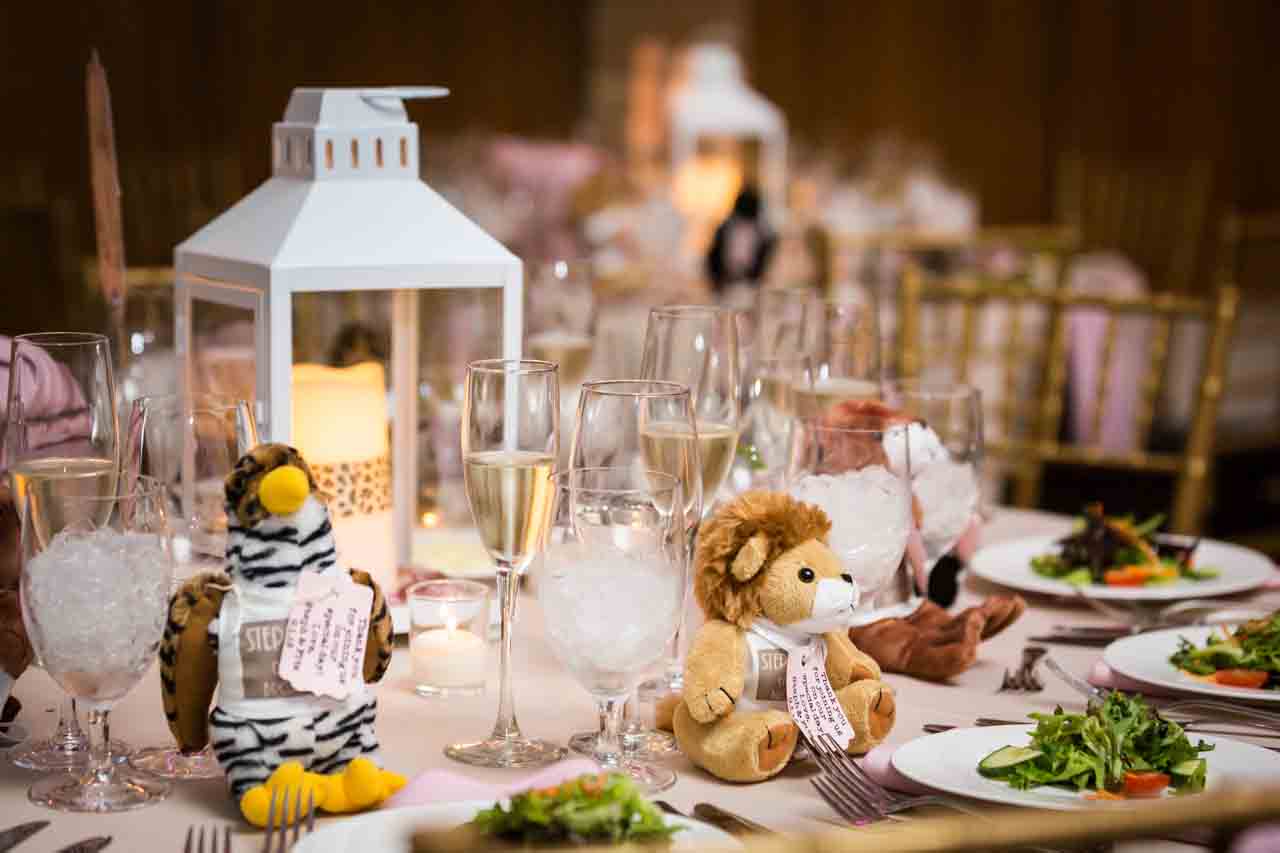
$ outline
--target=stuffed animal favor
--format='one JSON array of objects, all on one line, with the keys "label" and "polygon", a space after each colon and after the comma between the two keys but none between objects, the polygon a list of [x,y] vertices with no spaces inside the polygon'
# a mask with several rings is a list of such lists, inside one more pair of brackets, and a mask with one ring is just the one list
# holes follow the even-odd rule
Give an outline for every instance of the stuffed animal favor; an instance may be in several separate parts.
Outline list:
[{"label": "stuffed animal favor", "polygon": [[[389,665],[392,647],[391,619],[382,592],[367,573],[340,566],[327,509],[316,496],[316,484],[307,465],[296,450],[281,444],[264,444],[242,457],[225,481],[228,530],[225,573],[207,573],[188,580],[173,597],[160,651],[162,696],[169,725],[181,749],[195,752],[210,742],[226,775],[231,794],[238,799],[253,786],[265,784],[277,766],[296,760],[303,769],[323,774],[342,770],[357,756],[376,756],[378,745],[374,730],[376,701],[363,684],[380,680]],[[286,627],[302,573],[349,578],[374,590],[361,680],[343,700],[300,691],[278,674]],[[208,711],[216,687],[218,703]]]},{"label": "stuffed animal favor", "polygon": [[263,784],[250,788],[240,800],[241,813],[250,824],[265,828],[274,809],[275,824],[290,825],[307,816],[313,808],[336,814],[357,812],[377,806],[406,785],[407,779],[399,774],[379,768],[365,757],[352,759],[343,771],[325,775],[305,771],[300,763],[292,760],[277,767]]},{"label": "stuffed animal favor", "polygon": [[787,710],[787,662],[819,636],[826,647],[825,669],[838,700],[856,735],[845,745],[849,753],[862,754],[883,740],[893,726],[896,707],[892,690],[880,681],[880,667],[851,643],[847,632],[858,597],[857,585],[825,542],[831,523],[822,510],[781,493],[752,490],[720,508],[700,529],[695,561],[695,595],[708,620],[694,637],[686,660],[684,694],[673,710],[673,728],[682,751],[696,764],[724,780],[743,782],[761,781],[778,773],[787,764],[798,741],[799,729]]}]

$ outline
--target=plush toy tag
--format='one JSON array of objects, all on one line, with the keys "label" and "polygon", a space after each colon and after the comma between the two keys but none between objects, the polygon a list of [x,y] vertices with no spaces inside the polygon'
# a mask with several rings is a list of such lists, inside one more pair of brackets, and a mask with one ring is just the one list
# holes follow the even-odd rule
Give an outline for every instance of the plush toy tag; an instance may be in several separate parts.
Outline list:
[{"label": "plush toy tag", "polygon": [[324,576],[311,572],[300,574],[294,601],[291,607],[279,660],[279,676],[298,690],[339,699],[345,699],[363,681],[363,661],[366,648],[373,592],[370,587],[355,583],[349,576]]},{"label": "plush toy tag", "polygon": [[816,638],[808,645],[789,654],[787,664],[787,709],[807,739],[812,741],[823,735],[829,736],[843,747],[853,740],[856,734],[840,704],[825,669],[826,643],[820,638]]}]

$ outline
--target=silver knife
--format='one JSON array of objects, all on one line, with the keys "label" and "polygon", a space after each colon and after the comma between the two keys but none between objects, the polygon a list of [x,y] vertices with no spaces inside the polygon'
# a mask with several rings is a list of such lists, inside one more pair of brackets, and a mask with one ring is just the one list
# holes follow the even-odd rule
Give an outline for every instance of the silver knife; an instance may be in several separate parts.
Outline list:
[{"label": "silver knife", "polygon": [[0,832],[0,853],[5,853],[43,829],[50,825],[50,821],[45,820],[23,823]]},{"label": "silver knife", "polygon": [[55,853],[97,853],[110,844],[112,837],[92,837],[75,843],[59,850]]},{"label": "silver knife", "polygon": [[728,811],[709,803],[696,803],[693,809],[693,816],[715,826],[735,836],[755,834],[772,834],[772,830],[746,818]]}]

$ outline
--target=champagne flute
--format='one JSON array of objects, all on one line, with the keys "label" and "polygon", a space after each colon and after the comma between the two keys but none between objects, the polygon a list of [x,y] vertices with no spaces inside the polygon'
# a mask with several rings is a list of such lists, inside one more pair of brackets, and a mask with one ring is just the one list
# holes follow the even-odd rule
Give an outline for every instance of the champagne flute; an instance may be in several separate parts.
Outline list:
[{"label": "champagne flute", "polygon": [[[184,581],[203,571],[221,571],[224,563],[227,519],[224,503],[224,481],[240,457],[259,443],[256,423],[250,402],[213,394],[191,394],[185,397],[174,395],[146,396],[133,401],[128,432],[128,451],[124,471],[128,483],[145,476],[160,482],[174,542],[175,570],[174,592]],[[129,757],[130,766],[167,779],[197,779],[220,778],[223,774],[210,747],[188,754],[173,746],[143,748]]]},{"label": "champagne flute", "polygon": [[780,488],[783,484],[790,459],[792,439],[797,422],[797,401],[812,390],[813,374],[811,359],[806,355],[756,359],[746,385],[742,431],[738,452],[741,457],[745,455],[750,476],[743,488]]},{"label": "champagne flute", "polygon": [[[725,308],[691,305],[654,308],[649,313],[642,364],[642,378],[682,383],[690,389],[695,419],[694,430],[680,422],[648,422],[641,435],[647,455],[656,460],[687,454],[690,441],[696,443],[702,483],[702,513],[705,517],[725,480],[736,451],[739,427],[741,382],[735,313]],[[679,655],[679,629],[669,651],[665,677],[659,682],[646,682],[642,687],[643,693],[680,692],[683,687],[683,670]],[[692,565],[696,523],[687,543],[687,561]],[[656,470],[668,470],[669,465],[651,464]]]},{"label": "champagne flute", "polygon": [[[25,515],[30,494],[43,496],[37,510],[46,514],[59,512],[64,504],[51,498],[92,497],[115,492],[120,453],[115,386],[109,340],[103,334],[56,332],[15,335],[10,350],[6,417],[2,453],[20,518]],[[56,731],[50,738],[26,743],[10,752],[10,762],[28,770],[47,771],[83,766],[88,760],[88,740],[77,719],[74,698],[61,703]],[[45,516],[32,530],[35,535],[52,536],[60,530],[66,519]],[[127,747],[117,742],[114,749],[122,756]]]},{"label": "champagne flute", "polygon": [[676,780],[675,771],[643,761],[638,753],[625,749],[621,730],[623,706],[645,669],[659,660],[681,617],[686,582],[683,570],[683,502],[678,479],[662,472],[630,467],[573,469],[555,476],[557,510],[550,543],[538,566],[538,591],[545,619],[547,637],[554,653],[596,700],[600,726],[591,743],[591,754],[606,771],[625,773],[649,794],[670,788]]},{"label": "champagne flute", "polygon": [[[64,691],[86,704],[94,733],[90,761],[81,773],[56,772],[37,781],[27,792],[32,802],[55,810],[106,813],[135,809],[158,802],[170,793],[171,783],[116,764],[110,739],[109,712],[153,666],[166,620],[172,573],[172,550],[160,483],[141,477],[122,489],[89,495],[32,488],[27,495],[21,539],[24,559],[20,588],[24,622],[45,669]],[[43,525],[49,517],[66,521],[55,534]]]},{"label": "champagne flute", "polygon": [[874,305],[868,300],[826,300],[817,304],[809,316],[809,326],[807,330],[808,348],[813,360],[814,375],[812,391],[803,395],[799,401],[802,416],[820,416],[841,401],[879,400],[881,375],[880,340],[877,316]]},{"label": "champagne flute", "polygon": [[491,737],[477,742],[447,745],[445,755],[468,764],[487,767],[524,767],[544,765],[563,758],[565,749],[549,742],[524,737],[516,720],[510,670],[513,620],[520,575],[544,546],[554,499],[551,475],[558,455],[559,394],[557,364],[543,361],[490,359],[472,362],[467,369],[461,437],[466,493],[482,541],[497,566],[498,593],[501,602],[500,687],[498,715]]},{"label": "champagne flute", "polygon": [[757,357],[781,357],[804,355],[807,351],[805,337],[810,315],[814,311],[817,298],[815,292],[807,287],[787,287],[783,288],[764,288],[757,296],[755,350]]},{"label": "champagne flute", "polygon": [[526,341],[529,353],[533,358],[558,363],[562,390],[570,391],[580,385],[588,371],[594,343],[595,313],[591,266],[588,260],[559,260],[528,264],[529,298]]},{"label": "champagne flute", "polygon": [[886,436],[886,446],[893,461],[905,448],[909,453],[908,461],[895,463],[908,472],[921,514],[921,538],[924,546],[926,575],[979,518],[981,501],[980,470],[983,453],[983,425],[981,392],[970,385],[909,380],[884,383],[885,403],[903,413],[912,422],[894,428]]},{"label": "champagne flute", "polygon": [[[585,383],[580,394],[569,460],[570,469],[623,468],[636,471],[655,470],[677,478],[681,489],[683,508],[677,520],[686,543],[692,543],[702,511],[702,478],[691,393],[687,386],[672,382],[636,380],[610,380]],[[622,734],[627,749],[656,756],[677,750],[672,734],[648,729],[632,717]],[[586,732],[574,735],[569,744],[575,751],[594,755],[598,732]],[[685,436],[680,442],[654,441],[649,435],[653,424]],[[689,551],[684,551],[679,565],[688,586]]]}]

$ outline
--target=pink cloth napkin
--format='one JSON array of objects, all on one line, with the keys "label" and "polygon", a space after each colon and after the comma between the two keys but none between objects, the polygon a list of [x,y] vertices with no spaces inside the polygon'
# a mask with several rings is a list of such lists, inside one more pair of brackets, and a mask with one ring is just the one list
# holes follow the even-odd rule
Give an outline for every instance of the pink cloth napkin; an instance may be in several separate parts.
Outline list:
[{"label": "pink cloth napkin", "polygon": [[897,747],[890,745],[882,745],[874,748],[861,759],[861,765],[870,777],[883,786],[892,790],[910,794],[923,794],[934,793],[932,789],[918,784],[906,778],[892,766],[892,756]]},{"label": "pink cloth napkin", "polygon": [[436,803],[475,800],[498,800],[527,789],[551,786],[584,774],[600,772],[600,768],[595,762],[585,759],[568,759],[529,774],[497,783],[485,782],[448,770],[435,769],[426,771],[411,779],[406,786],[386,801],[383,808],[395,808]]},{"label": "pink cloth napkin", "polygon": [[1103,660],[1097,660],[1094,665],[1087,679],[1093,686],[1105,689],[1111,689],[1134,693],[1134,692],[1156,697],[1167,697],[1173,694],[1158,687],[1134,680],[1115,672]]}]

